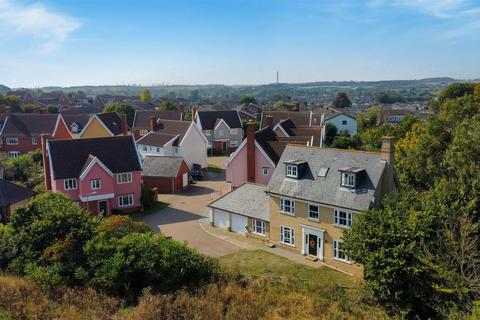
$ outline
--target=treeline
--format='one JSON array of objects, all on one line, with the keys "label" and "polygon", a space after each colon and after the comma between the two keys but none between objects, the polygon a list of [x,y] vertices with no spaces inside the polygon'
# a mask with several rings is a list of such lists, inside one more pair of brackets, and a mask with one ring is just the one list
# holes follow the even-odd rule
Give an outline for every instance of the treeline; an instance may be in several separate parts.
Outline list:
[{"label": "treeline", "polygon": [[384,201],[382,207],[366,211],[344,236],[346,250],[351,258],[364,266],[366,287],[372,296],[390,312],[408,319],[461,319],[479,311],[480,289],[480,128],[480,84],[456,84],[448,87],[438,95],[438,115],[415,123],[396,144],[396,167],[400,184],[399,190]]}]

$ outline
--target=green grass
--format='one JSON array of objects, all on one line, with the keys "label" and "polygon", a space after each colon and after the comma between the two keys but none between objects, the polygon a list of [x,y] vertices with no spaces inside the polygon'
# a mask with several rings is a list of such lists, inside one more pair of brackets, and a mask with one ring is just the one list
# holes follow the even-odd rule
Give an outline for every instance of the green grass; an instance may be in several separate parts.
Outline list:
[{"label": "green grass", "polygon": [[219,173],[223,172],[226,170],[216,165],[212,164],[208,164],[208,171]]},{"label": "green grass", "polygon": [[275,276],[288,278],[294,280],[324,284],[334,284],[350,286],[354,284],[354,278],[334,270],[327,267],[313,268],[300,264],[294,262],[286,258],[261,250],[254,251],[241,251],[225,256],[219,258],[220,264],[228,270],[237,271],[243,274],[253,276]]}]

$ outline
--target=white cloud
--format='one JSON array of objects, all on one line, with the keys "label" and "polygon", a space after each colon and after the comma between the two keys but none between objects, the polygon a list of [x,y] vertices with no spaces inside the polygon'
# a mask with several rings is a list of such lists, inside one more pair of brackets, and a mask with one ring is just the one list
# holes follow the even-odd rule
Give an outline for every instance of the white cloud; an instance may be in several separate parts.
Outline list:
[{"label": "white cloud", "polygon": [[423,12],[437,17],[444,18],[449,18],[454,16],[460,10],[462,10],[463,5],[465,5],[467,1],[465,0],[394,0],[393,4],[397,6],[404,6],[411,7]]},{"label": "white cloud", "polygon": [[14,0],[0,0],[0,28],[19,34],[32,36],[40,41],[40,46],[43,51],[51,51],[56,49],[69,38],[71,33],[80,27],[80,22],[75,18],[59,13],[53,12],[40,3],[26,5],[20,4]]}]

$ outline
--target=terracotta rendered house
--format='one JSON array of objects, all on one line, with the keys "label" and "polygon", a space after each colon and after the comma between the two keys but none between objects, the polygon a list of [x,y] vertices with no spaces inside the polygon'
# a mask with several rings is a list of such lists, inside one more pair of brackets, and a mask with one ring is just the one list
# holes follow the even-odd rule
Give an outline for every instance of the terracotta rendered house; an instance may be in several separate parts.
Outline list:
[{"label": "terracotta rendered house", "polygon": [[235,151],[237,147],[241,144],[243,137],[243,128],[240,116],[237,110],[215,111],[197,111],[193,108],[192,115],[192,119],[208,140],[208,149],[213,153],[218,153],[216,154],[231,152]]},{"label": "terracotta rendered house", "polygon": [[247,182],[254,183],[261,185],[267,185],[280,158],[287,144],[293,144],[308,145],[312,139],[312,136],[297,136],[287,137],[278,135],[273,131],[271,127],[266,127],[258,131],[254,132],[255,123],[249,122],[247,125],[247,136],[235,152],[231,154],[225,164],[226,172],[226,181],[231,183],[232,190]]},{"label": "terracotta rendered house", "polygon": [[6,153],[10,157],[17,157],[21,155],[41,148],[40,139],[42,134],[48,134],[53,139],[71,139],[72,137],[61,115],[57,114],[12,114],[7,107],[6,113],[3,118],[3,124],[0,131],[0,151]]},{"label": "terracotta rendered house", "polygon": [[180,157],[184,159],[190,169],[206,169],[208,165],[207,156],[207,141],[203,134],[193,122],[160,119],[155,116],[151,117],[148,133],[137,140],[137,145],[138,151],[142,160],[148,156],[161,156]]},{"label": "terracotta rendered house", "polygon": [[109,112],[107,113],[99,113],[92,116],[89,121],[82,130],[79,134],[79,138],[111,137],[115,136],[126,135],[128,134],[128,127],[125,113],[121,115],[115,112]]},{"label": "terracotta rendered house", "polygon": [[129,212],[139,210],[141,206],[141,167],[134,140],[132,136],[125,136],[64,140],[49,140],[43,135],[43,150],[45,177],[45,183],[47,190],[64,193],[71,199],[94,214],[102,214],[107,215],[118,212]]}]

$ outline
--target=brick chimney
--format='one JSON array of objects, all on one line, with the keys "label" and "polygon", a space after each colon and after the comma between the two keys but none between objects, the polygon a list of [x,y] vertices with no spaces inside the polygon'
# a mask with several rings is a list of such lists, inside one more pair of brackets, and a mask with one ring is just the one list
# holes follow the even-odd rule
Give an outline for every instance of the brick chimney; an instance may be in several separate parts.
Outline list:
[{"label": "brick chimney", "polygon": [[44,172],[44,182],[46,190],[52,190],[51,175],[51,171],[47,149],[47,143],[49,135],[47,134],[41,134],[41,139],[42,157]]},{"label": "brick chimney", "polygon": [[155,131],[155,128],[157,124],[158,118],[159,117],[150,117],[149,127],[149,131]]},{"label": "brick chimney", "polygon": [[197,111],[196,107],[192,107],[191,111],[192,117],[192,121],[195,122],[195,118]]},{"label": "brick chimney", "polygon": [[128,116],[124,113],[121,114],[122,124],[122,131],[124,136],[128,135],[128,130],[127,117]]},{"label": "brick chimney", "polygon": [[10,106],[6,107],[4,109],[4,114],[6,117],[11,115],[12,114],[11,110],[12,111]]},{"label": "brick chimney", "polygon": [[247,138],[247,181],[251,183],[255,183],[255,125],[253,121],[249,120],[247,124],[247,135],[246,140]]},{"label": "brick chimney", "polygon": [[266,115],[265,121],[264,123],[264,127],[269,127],[273,129],[273,117],[270,115]]},{"label": "brick chimney", "polygon": [[383,156],[383,159],[387,161],[387,183],[388,189],[386,192],[392,191],[397,185],[396,181],[395,166],[395,141],[394,137],[384,136],[382,139],[381,152]]}]

